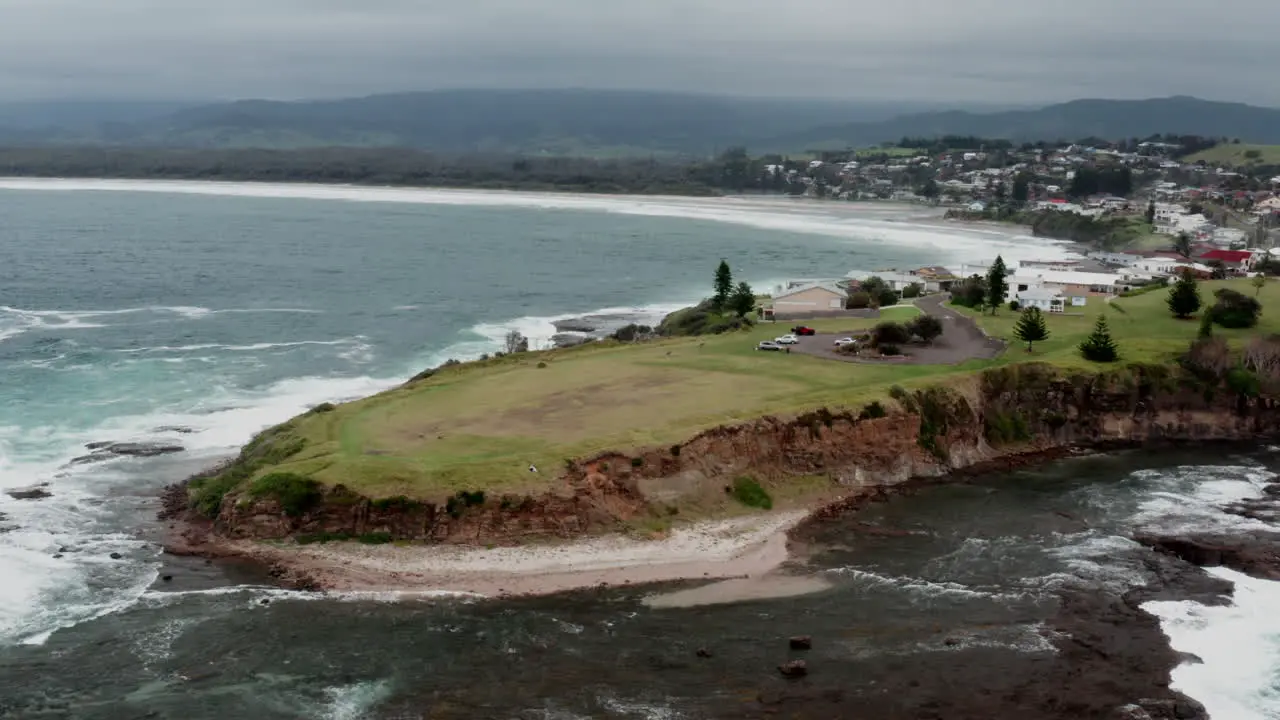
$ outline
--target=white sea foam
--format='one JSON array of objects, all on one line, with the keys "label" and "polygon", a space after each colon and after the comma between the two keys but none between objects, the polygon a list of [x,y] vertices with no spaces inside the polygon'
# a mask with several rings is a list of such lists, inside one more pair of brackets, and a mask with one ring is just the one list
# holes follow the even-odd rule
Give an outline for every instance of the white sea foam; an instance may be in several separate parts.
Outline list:
[{"label": "white sea foam", "polygon": [[33,330],[60,331],[104,328],[110,326],[109,320],[113,318],[146,314],[175,316],[186,319],[198,319],[217,314],[230,313],[315,313],[320,311],[301,308],[241,308],[215,309],[187,306],[151,306],[114,309],[82,310],[41,309],[37,310],[0,306],[0,342]]},{"label": "white sea foam", "polygon": [[1274,529],[1269,523],[1223,512],[1222,508],[1230,503],[1261,497],[1265,486],[1274,480],[1275,474],[1261,467],[1244,465],[1224,466],[1189,466],[1170,469],[1137,471],[1132,475],[1133,481],[1151,486],[1151,492],[1131,520],[1136,527],[1174,534],[1189,532],[1261,530]]},{"label": "white sea foam", "polygon": [[367,717],[371,710],[391,696],[392,691],[391,682],[384,680],[362,682],[344,686],[325,688],[326,701],[320,716],[328,720],[360,720]]},{"label": "white sea foam", "polygon": [[1188,601],[1145,603],[1142,608],[1160,618],[1162,627],[1176,650],[1196,654],[1204,663],[1186,663],[1173,670],[1173,687],[1204,704],[1211,717],[1229,720],[1273,720],[1280,716],[1280,612],[1280,583],[1253,578],[1225,568],[1209,568],[1208,572],[1235,584],[1234,603],[1227,607],[1211,607]]},{"label": "white sea foam", "polygon": [[989,599],[1020,600],[1029,597],[1028,593],[1019,591],[1012,592],[984,589],[953,582],[928,580],[923,578],[890,576],[852,567],[841,567],[827,570],[826,572],[853,578],[859,584],[868,588],[901,593],[907,596],[914,602],[927,603],[940,599],[958,600]]},{"label": "white sea foam", "polygon": [[317,340],[265,343],[256,343],[244,345],[218,344],[198,344],[175,346],[159,346],[153,347],[121,349],[115,352],[129,354],[162,353],[170,352],[175,353],[214,350],[237,352],[249,352],[282,348],[290,348],[312,346],[336,346],[353,345],[358,346],[365,345],[363,336],[323,341]]},{"label": "white sea foam", "polygon": [[[17,529],[0,535],[0,642],[42,643],[56,630],[129,607],[145,594],[159,572],[155,549],[127,535],[95,534],[94,524],[108,509],[111,479],[121,480],[130,459],[120,461],[126,468],[113,469],[111,464],[65,467],[66,462],[83,451],[83,443],[105,438],[126,440],[155,437],[155,427],[184,426],[196,431],[181,438],[189,456],[213,458],[228,455],[259,431],[326,401],[343,401],[370,395],[394,385],[398,380],[366,377],[344,378],[301,378],[282,381],[264,389],[231,391],[211,388],[204,405],[107,419],[92,428],[73,430],[53,428],[0,428],[0,490],[49,482],[53,497],[37,501],[18,501],[0,493],[0,510]],[[39,458],[16,459],[12,443],[20,438],[29,443],[33,438],[49,450]],[[52,557],[63,545],[75,550],[58,559]],[[117,562],[106,557],[113,551],[125,557]]]}]

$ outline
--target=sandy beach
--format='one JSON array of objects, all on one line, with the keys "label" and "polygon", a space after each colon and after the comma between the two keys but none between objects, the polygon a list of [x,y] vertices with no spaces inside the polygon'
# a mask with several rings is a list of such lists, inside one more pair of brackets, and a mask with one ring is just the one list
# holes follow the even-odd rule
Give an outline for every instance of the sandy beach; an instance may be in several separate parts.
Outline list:
[{"label": "sandy beach", "polygon": [[216,541],[218,554],[248,557],[287,568],[293,574],[309,578],[323,589],[336,592],[467,593],[487,597],[548,594],[586,587],[632,585],[686,579],[733,579],[719,591],[712,589],[668,604],[704,604],[753,597],[770,597],[822,589],[819,583],[800,584],[777,570],[788,558],[786,533],[808,515],[803,511],[790,511],[698,523],[677,529],[662,539],[642,540],[616,535],[596,537],[568,543],[490,548],[454,546],[405,546],[340,543],[299,546],[246,541]]}]

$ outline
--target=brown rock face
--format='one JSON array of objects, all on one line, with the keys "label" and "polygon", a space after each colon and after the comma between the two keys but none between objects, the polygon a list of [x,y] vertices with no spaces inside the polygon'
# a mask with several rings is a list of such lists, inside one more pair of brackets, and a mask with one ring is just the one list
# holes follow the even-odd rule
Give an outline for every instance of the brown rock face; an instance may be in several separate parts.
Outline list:
[{"label": "brown rock face", "polygon": [[369,500],[339,486],[327,490],[322,502],[297,518],[286,515],[274,501],[227,495],[215,526],[218,533],[238,538],[280,538],[310,534],[359,536],[375,533],[394,538],[450,543],[503,544],[534,536],[565,537],[610,528],[703,489],[722,487],[743,474],[781,484],[791,477],[825,475],[844,490],[845,500],[816,514],[839,512],[906,487],[909,480],[943,479],[964,473],[1012,466],[1085,448],[1103,448],[1171,442],[1280,438],[1280,416],[1272,399],[1241,397],[1164,366],[1132,366],[1100,374],[1065,375],[1048,365],[1028,364],[988,370],[957,387],[893,393],[899,407],[885,418],[861,419],[855,413],[820,410],[789,419],[771,417],[710,429],[677,446],[647,449],[638,453],[609,453],[570,463],[555,490],[536,496],[496,498],[465,506],[401,499]]}]

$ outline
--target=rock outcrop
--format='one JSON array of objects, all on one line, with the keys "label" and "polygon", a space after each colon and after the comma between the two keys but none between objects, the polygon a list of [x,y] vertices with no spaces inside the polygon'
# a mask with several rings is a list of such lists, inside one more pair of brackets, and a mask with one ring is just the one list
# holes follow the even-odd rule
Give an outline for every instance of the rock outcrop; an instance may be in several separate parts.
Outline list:
[{"label": "rock outcrop", "polygon": [[122,457],[152,457],[169,454],[184,452],[184,446],[168,443],[143,443],[102,441],[89,443],[84,447],[92,452],[87,455],[77,457],[71,460],[71,464],[83,464],[106,461]]}]

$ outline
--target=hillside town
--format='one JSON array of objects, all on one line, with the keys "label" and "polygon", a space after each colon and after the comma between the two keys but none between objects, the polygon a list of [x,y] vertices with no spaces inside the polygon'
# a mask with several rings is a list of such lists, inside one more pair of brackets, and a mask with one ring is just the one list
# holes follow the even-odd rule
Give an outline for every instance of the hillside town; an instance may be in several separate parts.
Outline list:
[{"label": "hillside town", "polygon": [[888,147],[859,151],[829,152],[806,162],[777,162],[764,165],[762,183],[787,186],[793,194],[847,200],[892,200],[944,206],[950,218],[1031,223],[1036,214],[1061,213],[1098,221],[1132,221],[1145,223],[1148,250],[1168,243],[1154,236],[1189,236],[1192,241],[1227,250],[1280,245],[1280,167],[1251,163],[1244,167],[1211,164],[1187,151],[1214,146],[1202,138],[1184,138],[1182,142],[1134,141],[1112,144],[1028,144],[1016,148],[1008,141],[945,137],[932,147]]},{"label": "hillside town", "polygon": [[[1016,307],[1038,307],[1044,312],[1061,313],[1085,306],[1090,297],[1110,298],[1167,286],[1175,277],[1188,273],[1199,279],[1221,279],[1265,273],[1273,274],[1280,269],[1280,250],[1227,250],[1205,243],[1193,245],[1186,256],[1176,251],[1094,252],[1073,259],[1031,260],[1009,263],[1007,302]],[[790,280],[773,289],[770,307],[765,310],[765,319],[783,319],[838,315],[845,311],[888,305],[929,294],[962,292],[964,283],[980,283],[993,263],[978,263],[955,267],[929,266],[912,269],[887,269],[871,272],[852,271],[843,278]]]}]

